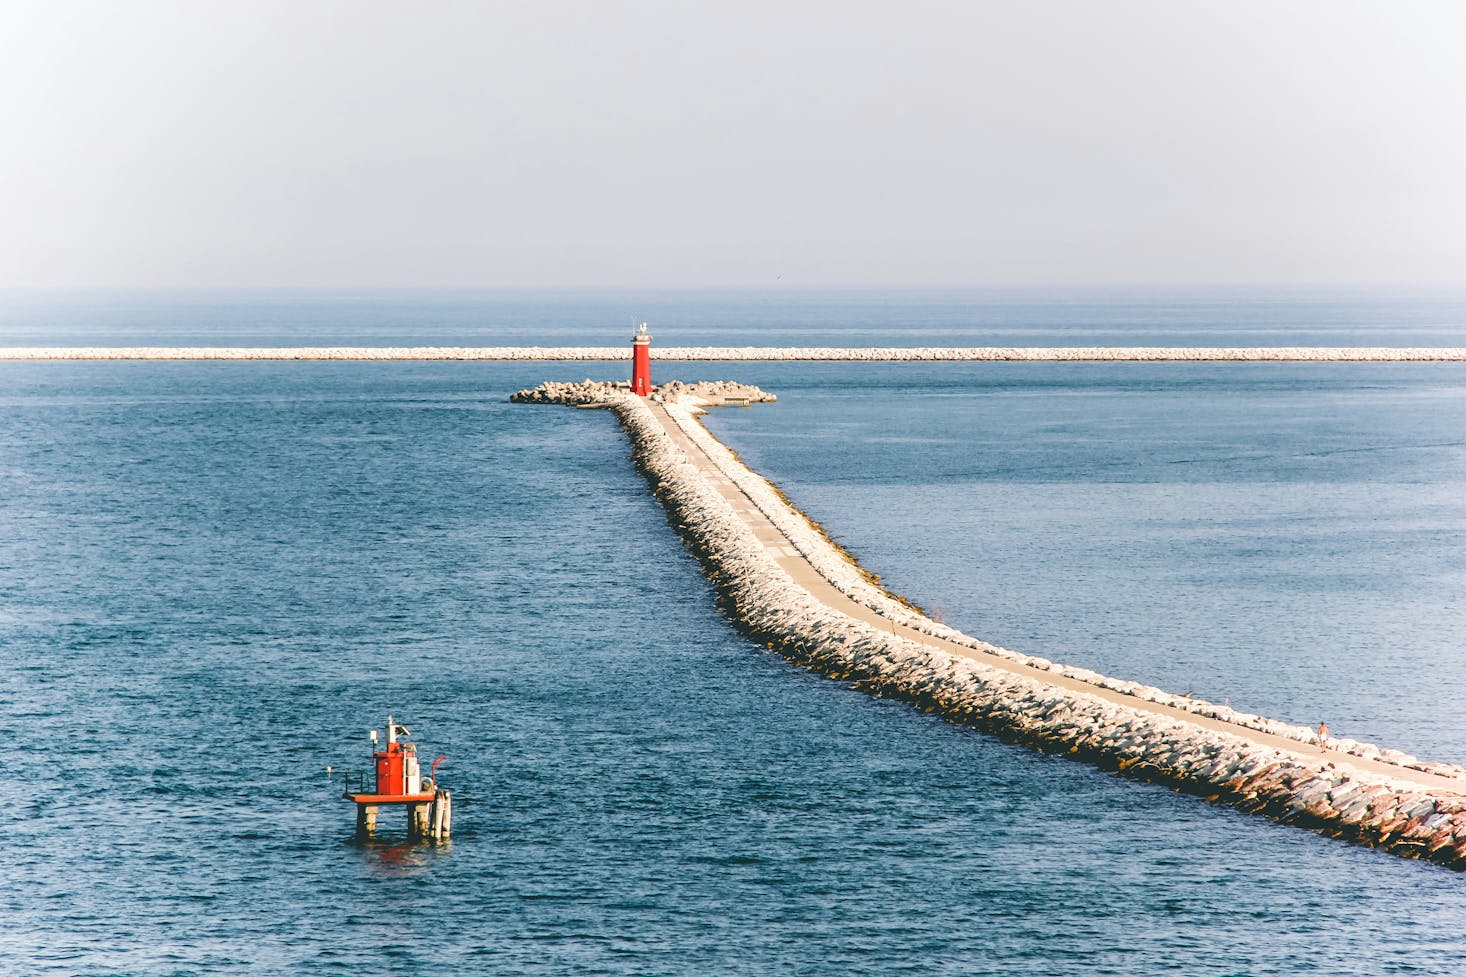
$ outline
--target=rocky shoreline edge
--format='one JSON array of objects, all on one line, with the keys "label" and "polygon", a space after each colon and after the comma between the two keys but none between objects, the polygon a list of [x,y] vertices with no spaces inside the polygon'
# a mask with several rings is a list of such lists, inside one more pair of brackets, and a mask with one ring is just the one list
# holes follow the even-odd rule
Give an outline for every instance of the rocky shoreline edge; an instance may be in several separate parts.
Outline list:
[{"label": "rocky shoreline edge", "polygon": [[[701,406],[695,397],[663,398],[668,416],[789,540],[820,574],[848,597],[911,629],[976,651],[971,658],[885,631],[822,603],[797,584],[664,428],[647,402],[607,383],[594,401],[574,400],[592,391],[562,391],[519,402],[594,404],[613,410],[630,437],[635,462],[716,589],[722,609],[742,632],[794,663],[874,695],[901,699],[949,720],[1127,776],[1168,786],[1277,821],[1407,857],[1466,871],[1466,770],[1349,740],[1332,741],[1329,752],[1319,751],[1311,730],[999,648],[939,624],[880,588],[772,485],[745,466],[695,418]],[[1350,767],[1351,756],[1460,781],[1460,790],[1431,790],[1409,780]],[[984,654],[1094,687],[1094,693],[1065,687],[981,661]],[[1295,741],[1297,752],[1252,741],[1249,730]],[[1144,710],[1145,702],[1199,716],[1197,722]],[[1199,725],[1208,720],[1235,726],[1235,732]],[[1136,699],[1136,707],[1115,701],[1114,692]]]},{"label": "rocky shoreline edge", "polygon": [[[866,362],[1014,361],[1255,362],[1466,362],[1466,347],[837,347],[660,347],[650,350],[653,360],[678,361],[843,361]],[[625,347],[547,347],[525,346],[479,347],[163,347],[0,347],[0,360],[345,360],[625,361]]]},{"label": "rocky shoreline edge", "polygon": [[[747,406],[753,403],[775,402],[777,398],[755,386],[731,381],[697,381],[690,383],[674,380],[654,387],[653,402],[686,403],[699,407],[720,406]],[[630,395],[630,383],[625,381],[614,382],[587,380],[569,382],[547,381],[534,388],[524,389],[510,395],[511,403],[554,404],[582,407],[609,407]]]}]

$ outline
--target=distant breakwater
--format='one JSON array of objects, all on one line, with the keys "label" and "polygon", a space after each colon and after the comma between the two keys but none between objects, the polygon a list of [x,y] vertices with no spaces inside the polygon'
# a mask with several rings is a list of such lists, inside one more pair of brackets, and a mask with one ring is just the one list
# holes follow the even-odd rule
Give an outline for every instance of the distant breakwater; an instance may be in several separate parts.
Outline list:
[{"label": "distant breakwater", "polygon": [[[634,460],[667,510],[669,520],[699,559],[727,614],[743,632],[793,662],[872,694],[900,698],[951,720],[1132,777],[1157,782],[1275,820],[1406,856],[1466,871],[1466,770],[1343,738],[1321,750],[1311,730],[993,646],[938,623],[882,589],[769,483],[746,467],[696,420],[696,396],[651,403],[609,385],[562,385],[566,400],[517,394],[522,402],[561,402],[608,407],[617,415],[632,441]],[[838,600],[820,599],[793,575],[788,552],[798,556],[840,593]],[[772,549],[733,503],[753,506],[790,544]]]},{"label": "distant breakwater", "polygon": [[[852,347],[719,347],[653,347],[651,358],[664,361],[831,361],[876,362],[1008,361],[1061,362],[1466,362],[1466,347]],[[625,361],[628,357],[626,347],[541,347],[535,346],[455,347],[172,347],[0,347],[0,360],[119,360],[450,361]]]}]

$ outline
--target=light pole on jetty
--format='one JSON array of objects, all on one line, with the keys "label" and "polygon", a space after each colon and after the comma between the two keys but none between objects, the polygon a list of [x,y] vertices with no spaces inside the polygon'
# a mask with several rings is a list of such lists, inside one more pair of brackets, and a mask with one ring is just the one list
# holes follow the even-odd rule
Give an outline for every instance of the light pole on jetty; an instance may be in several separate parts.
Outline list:
[{"label": "light pole on jetty", "polygon": [[652,338],[648,332],[647,324],[642,322],[633,337],[633,370],[631,384],[631,392],[642,397],[650,396],[652,389],[650,370],[649,345]]}]

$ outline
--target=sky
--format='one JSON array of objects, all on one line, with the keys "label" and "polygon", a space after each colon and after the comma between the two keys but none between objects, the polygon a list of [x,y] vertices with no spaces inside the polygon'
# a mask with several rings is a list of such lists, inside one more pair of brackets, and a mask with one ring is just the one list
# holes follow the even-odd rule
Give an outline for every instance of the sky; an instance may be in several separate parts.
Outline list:
[{"label": "sky", "polygon": [[662,2],[658,0],[391,3],[372,0],[0,0],[0,287],[925,285],[1087,283],[1466,283],[1466,4],[1456,0],[982,0]]}]

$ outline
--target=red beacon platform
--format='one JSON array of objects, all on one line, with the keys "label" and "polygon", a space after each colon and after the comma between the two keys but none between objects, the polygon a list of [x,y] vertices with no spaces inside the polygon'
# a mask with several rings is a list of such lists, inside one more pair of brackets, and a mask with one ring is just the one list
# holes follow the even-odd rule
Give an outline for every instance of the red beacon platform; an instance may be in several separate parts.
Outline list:
[{"label": "red beacon platform", "polygon": [[384,805],[406,805],[408,816],[408,834],[410,838],[447,839],[451,832],[451,792],[440,788],[436,781],[436,767],[447,758],[440,756],[434,760],[428,778],[422,776],[416,745],[406,740],[411,731],[388,716],[384,748],[379,750],[379,732],[373,728],[369,734],[373,749],[374,782],[372,790],[366,790],[363,775],[357,791],[346,790],[342,797],[357,804],[356,834],[359,839],[374,837],[379,808]]}]

